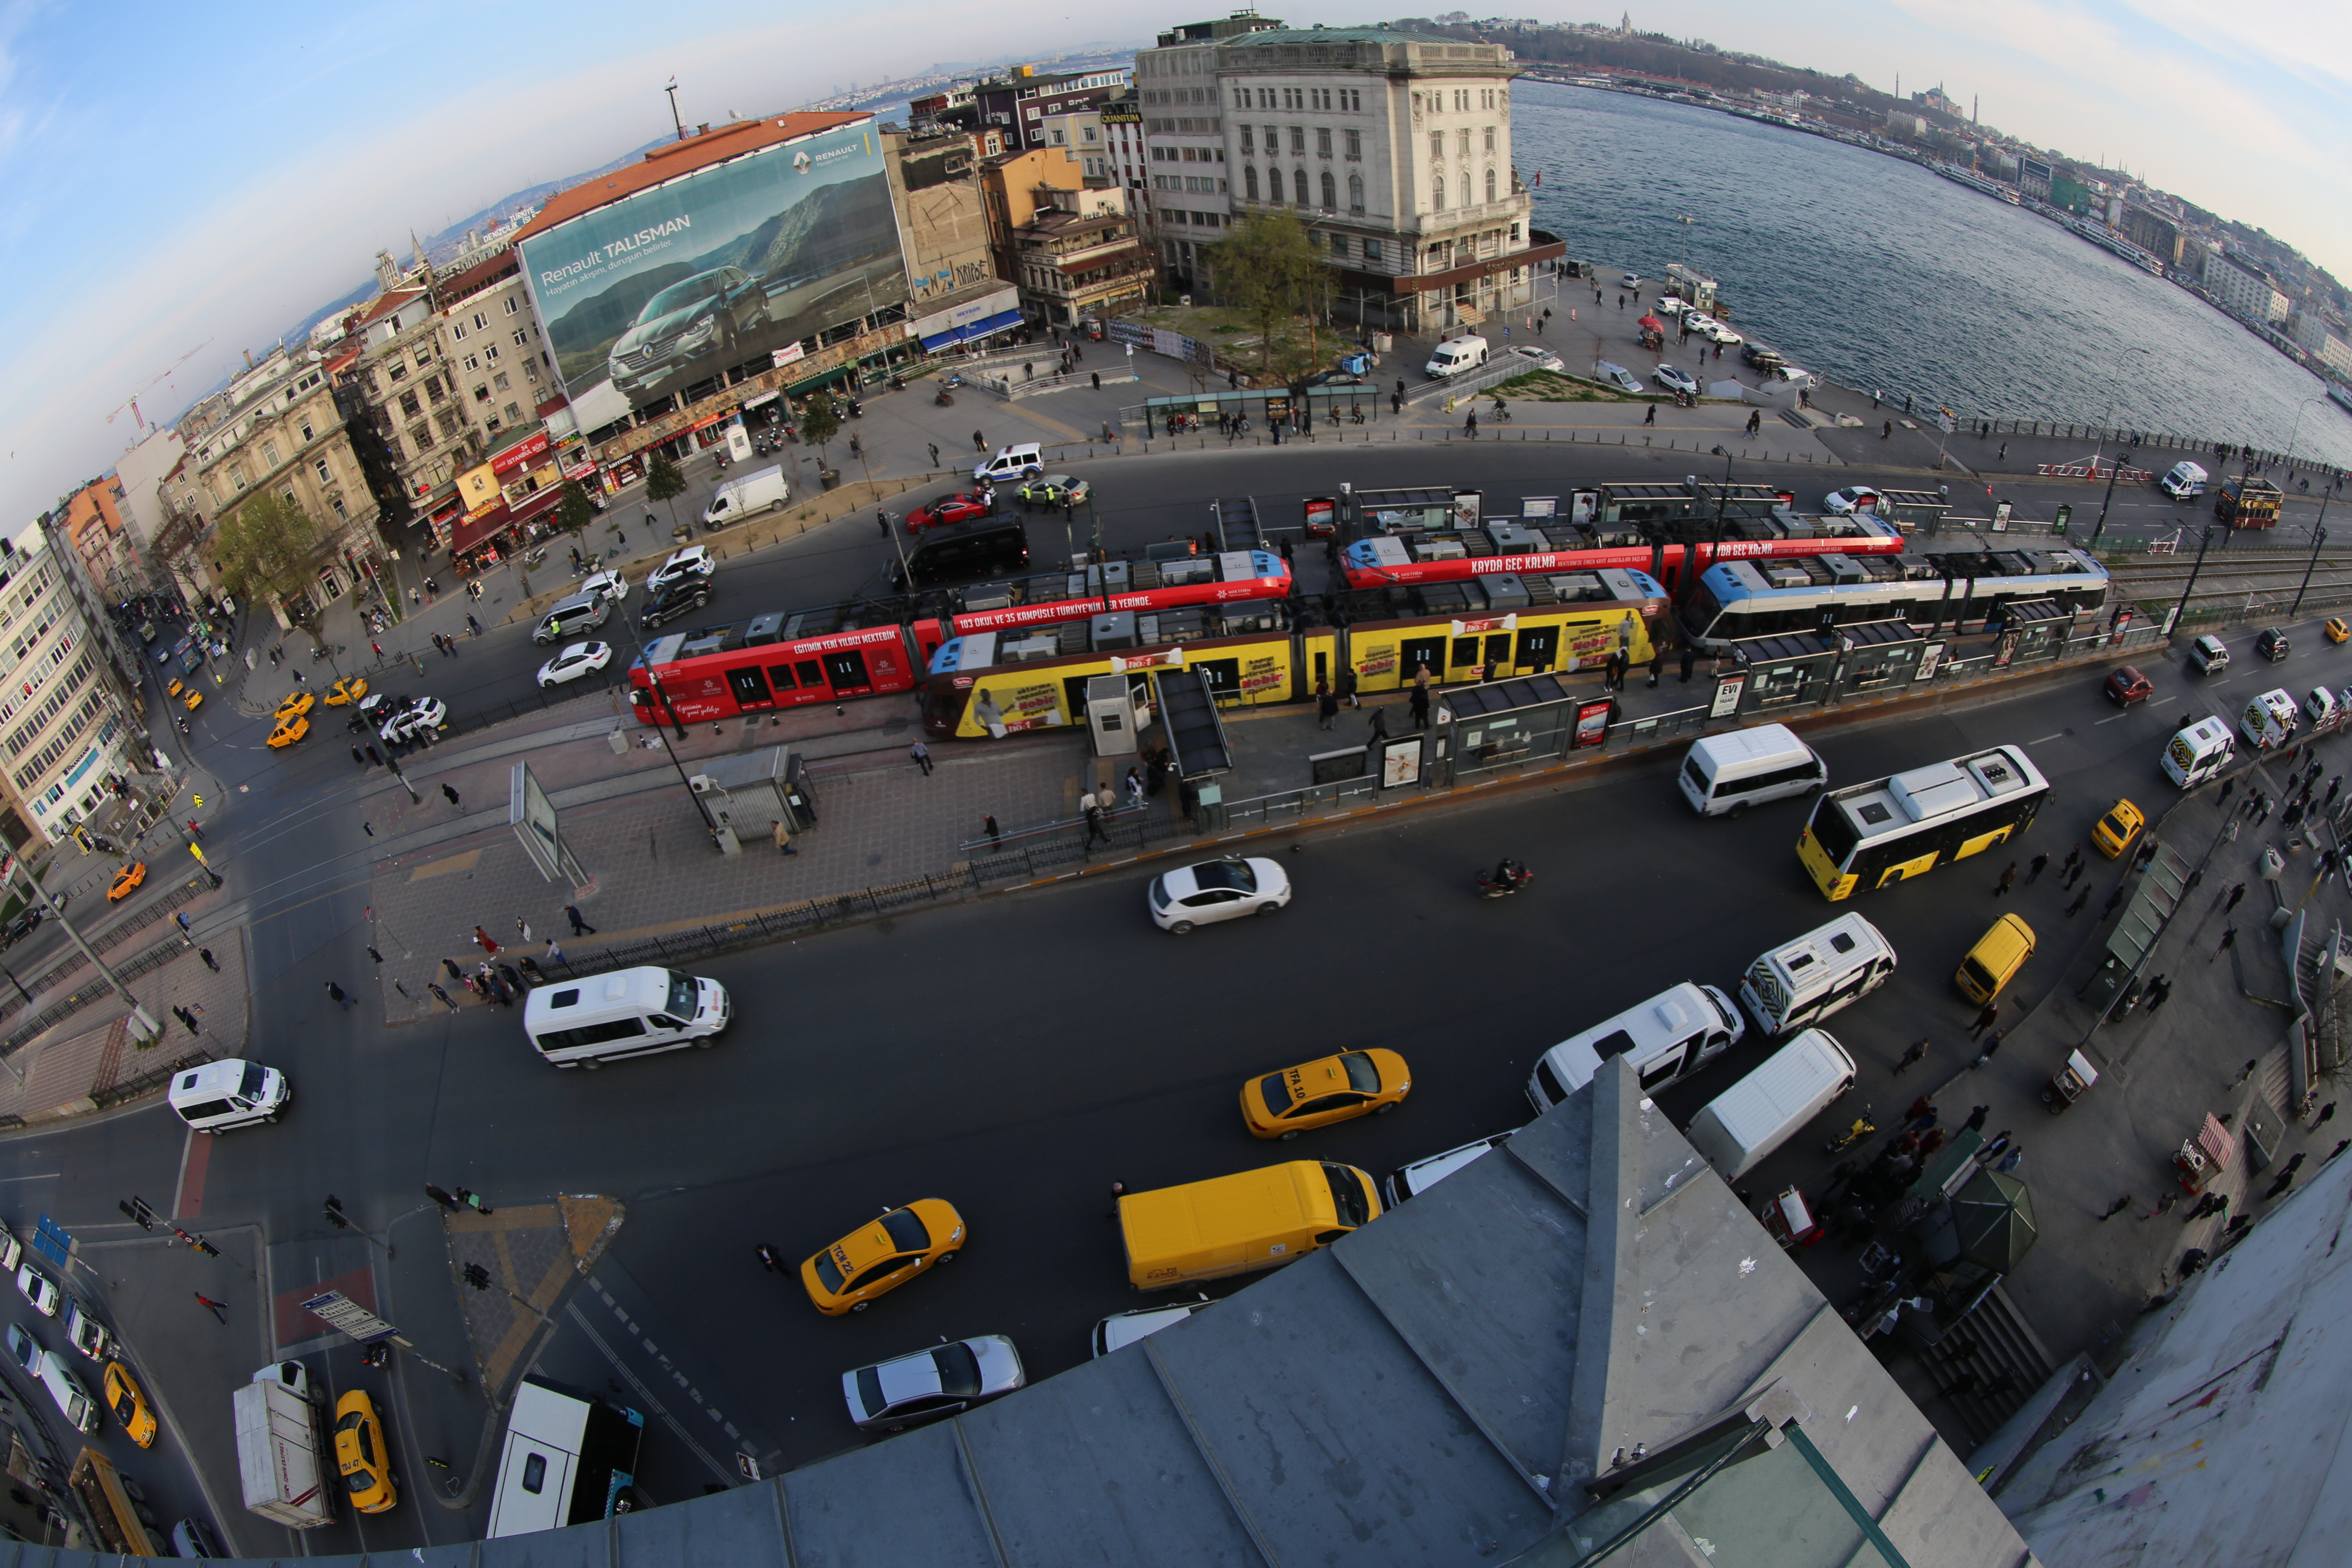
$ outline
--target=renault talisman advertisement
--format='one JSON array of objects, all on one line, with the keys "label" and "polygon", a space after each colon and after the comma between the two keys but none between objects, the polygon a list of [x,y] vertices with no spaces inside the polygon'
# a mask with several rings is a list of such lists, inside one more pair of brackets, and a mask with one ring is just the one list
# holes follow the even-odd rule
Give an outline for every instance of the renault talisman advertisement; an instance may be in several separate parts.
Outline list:
[{"label": "renault talisman advertisement", "polygon": [[705,396],[723,371],[751,363],[767,369],[778,352],[908,298],[898,229],[879,142],[869,121],[787,142],[689,174],[561,224],[519,246],[521,265],[567,393],[574,402],[606,403],[613,393],[638,411],[675,395]]}]

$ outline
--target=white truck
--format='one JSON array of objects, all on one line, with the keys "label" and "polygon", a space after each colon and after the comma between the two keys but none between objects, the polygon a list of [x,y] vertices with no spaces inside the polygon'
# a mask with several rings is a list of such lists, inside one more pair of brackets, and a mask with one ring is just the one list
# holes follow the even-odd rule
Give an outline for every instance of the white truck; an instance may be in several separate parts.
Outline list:
[{"label": "white truck", "polygon": [[294,1375],[289,1378],[287,1365],[272,1364],[233,1393],[234,1423],[245,1506],[251,1511],[291,1529],[312,1529],[333,1521],[334,1489],[329,1479],[332,1470],[322,1460],[316,1413],[299,1363],[290,1363]]},{"label": "white truck", "polygon": [[1447,378],[1486,363],[1490,345],[1483,336],[1466,335],[1437,344],[1424,368],[1425,374],[1434,379]]},{"label": "white truck", "polygon": [[760,512],[784,506],[789,499],[788,486],[781,464],[746,474],[720,484],[701,516],[705,529],[729,527]]},{"label": "white truck", "polygon": [[1809,1028],[1700,1110],[1685,1131],[1687,1140],[1727,1183],[1736,1182],[1851,1088],[1856,1076],[1855,1063],[1841,1043],[1822,1029]]}]

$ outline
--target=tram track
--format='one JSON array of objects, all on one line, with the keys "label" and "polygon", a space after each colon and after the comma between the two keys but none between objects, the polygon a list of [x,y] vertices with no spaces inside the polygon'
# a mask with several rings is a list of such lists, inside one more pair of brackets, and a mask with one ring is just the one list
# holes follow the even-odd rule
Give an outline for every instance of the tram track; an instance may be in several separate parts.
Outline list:
[{"label": "tram track", "polygon": [[2134,563],[2111,568],[2118,596],[2150,605],[2178,603],[2193,573],[2196,585],[2189,596],[2187,609],[2243,608],[2249,610],[2290,603],[2300,593],[2309,603],[2352,599],[2352,557],[2334,558],[2323,555],[2316,562],[2281,555],[2257,563],[2218,563],[2209,558],[2200,571],[2190,562]]}]

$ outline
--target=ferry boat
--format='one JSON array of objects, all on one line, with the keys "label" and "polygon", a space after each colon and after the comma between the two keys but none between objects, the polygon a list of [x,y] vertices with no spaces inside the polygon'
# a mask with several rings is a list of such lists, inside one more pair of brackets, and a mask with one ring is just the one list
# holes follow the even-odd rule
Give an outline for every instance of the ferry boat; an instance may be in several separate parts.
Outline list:
[{"label": "ferry boat", "polygon": [[2159,278],[2166,276],[2163,263],[2152,254],[2131,243],[2095,220],[2077,215],[2069,216],[2064,226],[2081,237]]},{"label": "ferry boat", "polygon": [[2015,189],[1969,169],[1947,163],[1934,164],[1936,171],[1948,179],[2014,205],[2020,205],[2020,196]]},{"label": "ferry boat", "polygon": [[2352,387],[2347,387],[2342,384],[2331,382],[2328,387],[2329,397],[2348,412],[2352,412]]}]

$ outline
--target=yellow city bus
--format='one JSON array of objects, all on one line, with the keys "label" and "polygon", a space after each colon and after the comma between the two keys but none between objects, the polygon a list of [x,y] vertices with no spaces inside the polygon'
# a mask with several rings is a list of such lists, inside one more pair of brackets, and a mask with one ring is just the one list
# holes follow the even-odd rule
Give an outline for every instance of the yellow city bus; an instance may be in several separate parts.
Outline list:
[{"label": "yellow city bus", "polygon": [[1939,865],[1980,853],[2026,831],[2051,791],[2047,782],[2019,746],[2000,746],[1820,795],[1798,845],[1800,859],[1826,899],[1842,901],[1858,889],[1877,890],[1916,877]]}]

